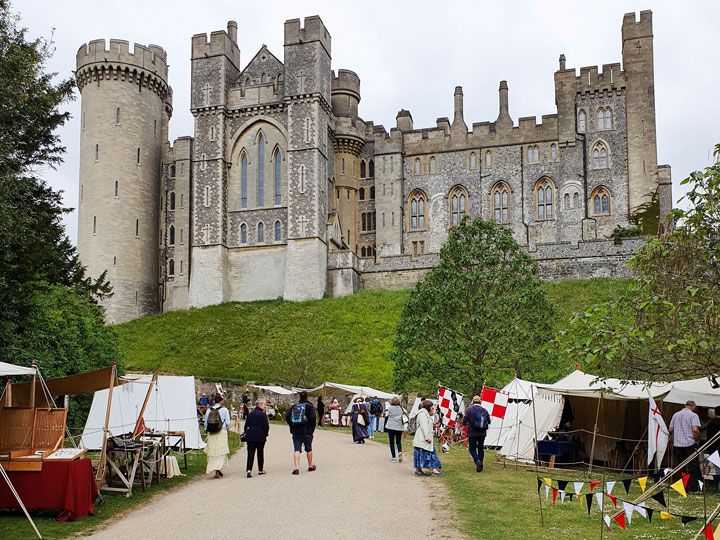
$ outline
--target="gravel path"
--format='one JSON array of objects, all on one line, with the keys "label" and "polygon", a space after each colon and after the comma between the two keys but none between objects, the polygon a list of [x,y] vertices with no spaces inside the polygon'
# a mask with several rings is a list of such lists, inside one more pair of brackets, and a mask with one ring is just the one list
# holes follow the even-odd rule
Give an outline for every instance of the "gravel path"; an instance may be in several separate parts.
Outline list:
[{"label": "gravel path", "polygon": [[187,538],[261,538],[269,540],[308,537],[319,539],[366,538],[378,539],[461,538],[449,525],[447,510],[431,510],[431,500],[444,492],[440,479],[413,477],[412,448],[409,436],[405,441],[407,455],[403,463],[390,463],[389,447],[369,440],[363,445],[353,444],[349,433],[319,430],[315,433],[313,460],[317,467],[315,472],[307,472],[307,463],[303,454],[299,476],[292,476],[292,445],[288,428],[273,424],[265,450],[267,476],[258,476],[254,469],[252,478],[245,478],[246,451],[243,447],[231,460],[222,479],[200,478],[135,510],[90,537],[95,539],[146,538],[157,540]]}]

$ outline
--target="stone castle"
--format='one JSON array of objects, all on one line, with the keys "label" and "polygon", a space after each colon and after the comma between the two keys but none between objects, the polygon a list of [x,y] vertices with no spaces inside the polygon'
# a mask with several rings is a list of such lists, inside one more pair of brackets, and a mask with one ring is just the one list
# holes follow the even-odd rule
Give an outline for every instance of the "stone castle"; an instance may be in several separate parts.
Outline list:
[{"label": "stone castle", "polygon": [[469,214],[510,226],[518,242],[538,261],[544,279],[625,274],[625,262],[643,240],[627,240],[618,246],[607,238],[616,226],[628,226],[628,216],[657,192],[663,216],[671,207],[670,166],[657,164],[652,21],[651,11],[625,14],[622,24],[622,62],[581,68],[578,74],[561,55],[554,77],[556,114],[511,119],[506,81],[499,82],[499,114],[495,121],[465,124],[462,87],[454,88],[454,118],[438,118],[436,127],[415,129],[410,111],[400,110],[391,130],[359,118],[360,78],[353,71],[331,69],[331,36],[318,16],[285,21],[283,62],[264,46],[243,68],[235,22],[229,22],[226,30],[192,36],[191,110],[195,118],[195,135],[168,142],[168,124],[173,110],[166,51],[155,45],[130,47],[126,40],[92,41],[78,50],[76,76],[82,99],[78,251],[91,276],[106,272],[115,294],[105,303],[110,324],[154,313],[227,302],[282,298],[298,301],[353,293],[359,289],[408,288],[436,264],[449,228]]}]

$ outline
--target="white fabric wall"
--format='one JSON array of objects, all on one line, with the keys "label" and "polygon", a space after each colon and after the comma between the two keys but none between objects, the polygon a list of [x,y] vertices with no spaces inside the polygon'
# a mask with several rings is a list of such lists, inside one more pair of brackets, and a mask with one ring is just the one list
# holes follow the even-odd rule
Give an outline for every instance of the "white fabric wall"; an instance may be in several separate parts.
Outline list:
[{"label": "white fabric wall", "polygon": [[498,454],[507,458],[524,462],[533,462],[535,451],[535,442],[536,431],[538,440],[543,440],[548,432],[556,428],[560,421],[564,404],[564,397],[558,394],[547,393],[540,391],[535,394],[534,405],[528,407],[519,424],[513,427]]}]

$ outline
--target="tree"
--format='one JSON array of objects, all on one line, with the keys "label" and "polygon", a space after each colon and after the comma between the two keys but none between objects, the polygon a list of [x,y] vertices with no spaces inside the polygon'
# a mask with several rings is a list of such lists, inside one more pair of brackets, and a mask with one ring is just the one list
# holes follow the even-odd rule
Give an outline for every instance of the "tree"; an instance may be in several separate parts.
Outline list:
[{"label": "tree", "polygon": [[431,392],[439,380],[460,391],[478,391],[485,381],[498,385],[513,371],[520,377],[523,370],[541,358],[541,347],[552,338],[552,307],[547,300],[537,277],[537,266],[533,259],[519,247],[510,230],[495,223],[466,217],[460,225],[450,229],[448,239],[440,251],[440,263],[413,290],[403,311],[394,346],[394,382],[397,390],[409,388]]},{"label": "tree", "polygon": [[670,218],[678,224],[672,231],[660,237],[651,238],[630,263],[638,278],[629,293],[611,302],[596,306],[588,312],[577,314],[571,322],[571,327],[557,340],[565,354],[583,359],[588,366],[604,375],[654,380],[706,376],[714,378],[720,373],[720,161],[720,144],[714,152],[716,162],[702,172],[696,172],[681,183],[694,186],[685,197],[689,203],[689,210],[674,210]]},{"label": "tree", "polygon": [[[72,79],[55,82],[56,75],[45,71],[46,63],[52,53],[52,43],[43,39],[27,42],[24,29],[17,28],[17,16],[12,14],[8,0],[0,0],[0,361],[28,364],[32,359],[41,359],[41,369],[50,365],[59,368],[47,370],[46,374],[64,375],[108,365],[117,358],[117,343],[107,337],[114,331],[102,332],[103,339],[93,339],[94,332],[85,332],[90,320],[103,325],[103,310],[94,303],[111,292],[103,274],[98,280],[88,279],[60,219],[68,211],[62,207],[61,194],[51,189],[39,176],[38,172],[61,163],[64,150],[56,130],[70,117],[61,107],[74,96]],[[55,340],[56,347],[47,348],[47,343],[53,343],[44,326],[55,316],[65,319],[66,331],[76,334],[76,340]],[[89,362],[74,363],[67,360],[78,356],[72,347],[78,347]],[[37,336],[45,336],[49,341],[40,340]],[[82,317],[72,316],[81,311]]]}]

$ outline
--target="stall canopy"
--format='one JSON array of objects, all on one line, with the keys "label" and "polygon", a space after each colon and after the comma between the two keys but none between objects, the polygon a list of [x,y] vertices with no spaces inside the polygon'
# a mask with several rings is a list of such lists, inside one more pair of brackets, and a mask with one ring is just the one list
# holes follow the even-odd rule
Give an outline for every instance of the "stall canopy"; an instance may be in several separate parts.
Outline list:
[{"label": "stall canopy", "polygon": [[265,386],[261,385],[257,385],[248,383],[247,387],[257,389],[266,392],[270,392],[275,393],[281,395],[292,395],[296,393],[294,391],[280,386],[270,385]]},{"label": "stall canopy", "polygon": [[[201,439],[197,417],[194,377],[159,376],[157,383],[153,389],[143,416],[145,427],[159,431],[185,431],[186,447],[195,449],[202,448],[206,445]],[[149,387],[152,376],[128,376],[123,379],[128,382],[113,392],[110,412],[109,431],[116,436],[133,431]],[[103,431],[108,399],[108,390],[104,389],[95,393],[82,438],[82,446],[91,449],[98,449],[102,447]]]},{"label": "stall canopy", "polygon": [[704,407],[715,407],[720,405],[720,388],[714,388],[711,382],[708,378],[701,378],[697,379],[678,381],[672,383],[672,388],[663,399],[663,403],[670,403],[683,405],[689,400],[695,401],[696,405]]},{"label": "stall canopy", "polygon": [[493,418],[491,424],[488,428],[485,440],[485,446],[498,448],[502,446],[514,427],[518,425],[531,405],[535,383],[523,380],[515,377],[512,381],[502,388],[502,392],[509,394],[509,399],[507,408],[503,419]]},{"label": "stall canopy", "polygon": [[36,369],[33,367],[26,367],[18,366],[3,362],[0,362],[0,376],[4,377],[5,376],[36,375]]},{"label": "stall canopy", "polygon": [[[329,382],[325,382],[320,386],[306,390],[309,396],[327,396],[331,397],[344,396],[352,396],[359,395],[365,398],[369,397],[372,398],[377,397],[382,400],[387,400],[400,395],[385,392],[364,386],[349,385]],[[301,389],[295,389],[298,393]]]},{"label": "stall canopy", "polygon": [[[577,370],[555,383],[548,385],[538,384],[533,407],[529,407],[517,425],[512,429],[499,452],[503,456],[521,461],[533,462],[535,450],[534,442],[536,434],[538,440],[544,440],[550,432],[558,429],[562,420],[569,437],[578,442],[583,456],[603,461],[611,461],[630,449],[621,447],[646,438],[648,388],[655,399],[661,399],[671,391],[673,385],[611,379],[598,380],[596,376]],[[593,436],[596,420],[598,433],[593,450]]]}]

